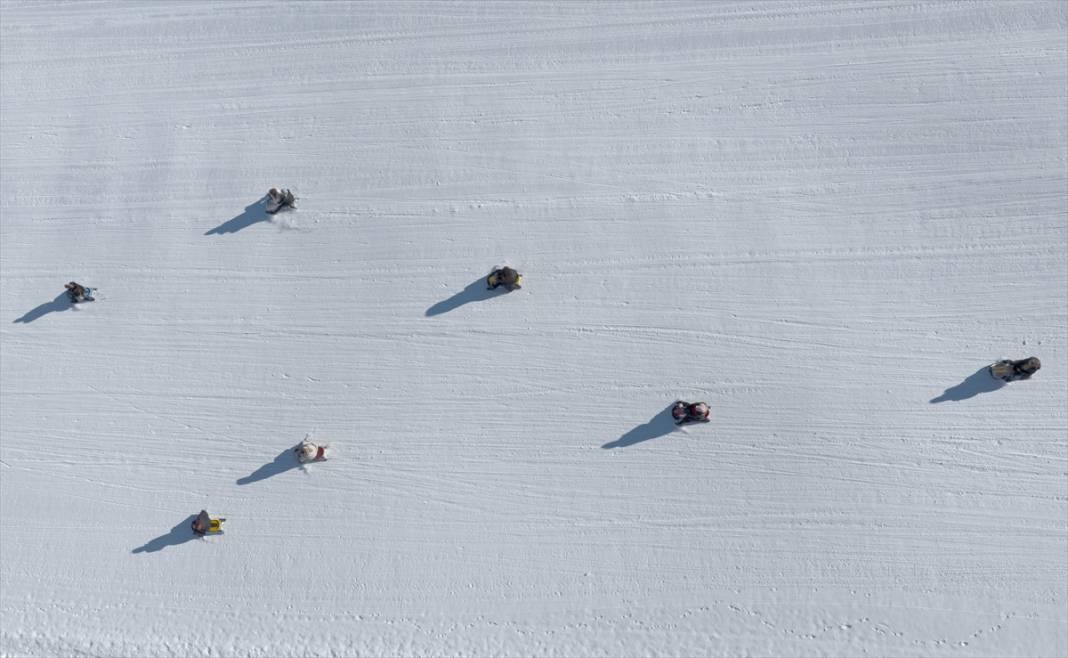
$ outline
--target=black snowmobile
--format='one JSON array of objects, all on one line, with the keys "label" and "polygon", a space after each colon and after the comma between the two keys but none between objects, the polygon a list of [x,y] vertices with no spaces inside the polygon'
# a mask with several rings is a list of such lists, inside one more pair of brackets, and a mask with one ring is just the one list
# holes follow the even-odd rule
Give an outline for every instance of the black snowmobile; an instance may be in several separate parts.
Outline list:
[{"label": "black snowmobile", "polygon": [[487,286],[489,290],[493,290],[502,285],[510,292],[515,290],[521,288],[522,279],[522,275],[512,268],[506,266],[500,268],[494,269],[487,278]]},{"label": "black snowmobile", "polygon": [[266,213],[273,214],[284,208],[295,208],[295,198],[291,191],[287,189],[280,190],[276,188],[271,188],[267,195]]},{"label": "black snowmobile", "polygon": [[989,366],[989,370],[992,376],[1007,382],[1011,382],[1029,378],[1040,369],[1041,364],[1038,358],[1034,357],[1018,360],[1001,360]]}]

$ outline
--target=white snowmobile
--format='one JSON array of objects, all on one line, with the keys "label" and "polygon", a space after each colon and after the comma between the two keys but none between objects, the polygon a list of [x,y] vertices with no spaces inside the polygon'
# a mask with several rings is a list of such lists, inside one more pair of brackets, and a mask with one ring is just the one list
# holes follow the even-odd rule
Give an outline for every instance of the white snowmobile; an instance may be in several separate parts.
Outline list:
[{"label": "white snowmobile", "polygon": [[689,403],[680,400],[676,402],[672,409],[672,416],[676,425],[681,425],[694,422],[710,422],[710,407],[704,402]]},{"label": "white snowmobile", "polygon": [[280,190],[276,188],[271,188],[267,194],[266,213],[273,214],[284,208],[291,208],[295,209],[295,198],[291,191],[287,189]]},{"label": "white snowmobile", "polygon": [[1003,359],[989,366],[989,371],[992,376],[1003,381],[1010,382],[1029,378],[1040,369],[1041,364],[1038,358],[1034,357],[1014,361],[1013,360]]},{"label": "white snowmobile", "polygon": [[324,444],[323,445],[317,444],[306,438],[294,448],[294,452],[299,462],[304,464],[321,461],[325,461],[327,457],[329,446]]}]

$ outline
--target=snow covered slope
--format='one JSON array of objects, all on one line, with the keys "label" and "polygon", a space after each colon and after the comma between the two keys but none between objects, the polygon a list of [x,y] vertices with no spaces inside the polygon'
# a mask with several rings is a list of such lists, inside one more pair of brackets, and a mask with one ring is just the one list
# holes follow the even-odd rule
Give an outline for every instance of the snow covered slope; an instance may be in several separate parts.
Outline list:
[{"label": "snow covered slope", "polygon": [[[1061,3],[856,2],[676,3],[17,3],[0,3],[0,275],[0,656],[708,655],[1057,656],[1068,654],[1068,5]],[[1044,363],[1034,379],[994,389],[979,369],[997,358],[1033,355]],[[284,453],[309,432],[337,449],[333,460],[298,470]],[[678,397],[710,402],[713,423],[674,430],[665,408]],[[488,296],[480,280],[502,261],[525,273],[523,290]],[[294,189],[300,210],[268,219],[257,202],[272,184]],[[186,526],[200,508],[227,518],[225,536],[193,541]],[[100,288],[98,302],[71,309],[59,295],[69,279]]]}]

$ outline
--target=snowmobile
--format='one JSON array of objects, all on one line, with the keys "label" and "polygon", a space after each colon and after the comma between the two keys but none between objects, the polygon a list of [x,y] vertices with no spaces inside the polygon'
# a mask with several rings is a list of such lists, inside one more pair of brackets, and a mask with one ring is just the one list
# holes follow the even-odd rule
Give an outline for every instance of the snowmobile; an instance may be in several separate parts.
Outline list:
[{"label": "snowmobile", "polygon": [[681,400],[676,402],[672,409],[671,413],[676,425],[681,425],[694,422],[710,422],[710,407],[704,402],[689,403]]},{"label": "snowmobile", "polygon": [[1034,357],[1014,361],[1006,359],[1001,360],[989,366],[989,371],[992,376],[1003,381],[1010,382],[1029,378],[1040,369],[1041,364],[1038,358]]},{"label": "snowmobile", "polygon": [[520,288],[523,279],[522,275],[512,268],[505,266],[494,270],[487,278],[487,285],[489,290],[493,290],[502,285],[510,292]]},{"label": "snowmobile", "polygon": [[93,289],[81,285],[73,281],[64,285],[72,303],[75,304],[95,301],[93,294]]},{"label": "snowmobile", "polygon": [[280,190],[276,188],[271,188],[267,194],[266,213],[273,214],[284,208],[291,208],[295,209],[295,198],[291,191],[287,189]]},{"label": "snowmobile", "polygon": [[191,528],[196,535],[202,537],[211,534],[222,534],[222,523],[227,519],[223,518],[211,518],[205,510],[201,511],[191,524]]},{"label": "snowmobile", "polygon": [[319,445],[305,438],[300,444],[294,448],[294,452],[299,462],[304,464],[321,461],[325,461],[327,458],[328,445]]}]

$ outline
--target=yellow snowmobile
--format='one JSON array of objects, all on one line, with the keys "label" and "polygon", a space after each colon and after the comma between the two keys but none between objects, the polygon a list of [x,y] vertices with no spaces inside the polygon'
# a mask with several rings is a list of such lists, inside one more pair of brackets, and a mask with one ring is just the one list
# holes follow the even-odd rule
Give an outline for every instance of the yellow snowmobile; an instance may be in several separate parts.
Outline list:
[{"label": "yellow snowmobile", "polygon": [[205,510],[202,510],[194,520],[191,525],[193,532],[197,535],[202,537],[211,534],[222,534],[222,525],[226,518],[211,518]]}]

